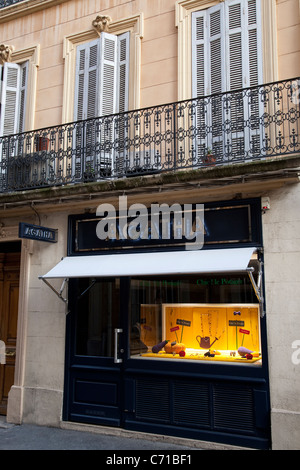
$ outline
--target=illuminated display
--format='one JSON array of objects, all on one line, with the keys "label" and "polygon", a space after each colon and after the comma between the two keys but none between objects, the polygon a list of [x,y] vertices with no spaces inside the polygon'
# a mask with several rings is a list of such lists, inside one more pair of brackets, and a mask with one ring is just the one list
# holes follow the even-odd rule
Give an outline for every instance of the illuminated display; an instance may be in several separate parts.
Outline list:
[{"label": "illuminated display", "polygon": [[140,324],[136,325],[136,330],[139,347],[131,351],[132,356],[136,354],[144,358],[192,360],[199,360],[238,363],[261,364],[261,356],[259,310],[259,306],[255,304],[163,304],[161,305],[141,305],[141,319]]}]

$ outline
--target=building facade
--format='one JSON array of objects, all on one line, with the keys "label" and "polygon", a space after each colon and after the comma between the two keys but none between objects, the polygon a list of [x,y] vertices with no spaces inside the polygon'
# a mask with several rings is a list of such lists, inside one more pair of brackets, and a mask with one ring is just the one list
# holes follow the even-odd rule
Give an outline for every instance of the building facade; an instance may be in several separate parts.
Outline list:
[{"label": "building facade", "polygon": [[0,355],[0,411],[10,422],[60,426],[64,423],[83,423],[195,439],[199,441],[262,449],[299,449],[300,427],[299,247],[300,90],[299,67],[300,4],[298,0],[130,0],[4,0],[0,1],[1,63],[0,158],[0,339],[7,353]]}]

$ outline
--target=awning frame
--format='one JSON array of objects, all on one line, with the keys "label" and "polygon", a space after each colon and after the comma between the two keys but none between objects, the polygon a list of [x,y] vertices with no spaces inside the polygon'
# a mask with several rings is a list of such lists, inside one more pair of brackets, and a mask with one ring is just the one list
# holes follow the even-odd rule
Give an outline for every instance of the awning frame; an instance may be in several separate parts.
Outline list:
[{"label": "awning frame", "polygon": [[263,262],[258,258],[259,269],[258,270],[258,276],[257,283],[255,280],[253,274],[254,268],[251,268],[247,269],[248,275],[250,279],[251,283],[260,306],[260,314],[262,319],[265,315],[264,303],[263,288],[263,272],[262,268],[263,266]]},{"label": "awning frame", "polygon": [[[63,296],[62,294],[65,288],[66,288],[66,284],[68,284],[69,279],[67,278],[64,279],[62,284],[60,290],[58,291],[44,278],[41,276],[39,276],[39,280],[40,279],[57,295],[59,299],[63,301],[67,306],[68,302],[68,299],[64,297]],[[93,287],[96,282],[95,280],[94,280],[89,287],[82,292],[79,297],[80,298]]]},{"label": "awning frame", "polygon": [[[264,307],[263,286],[263,269],[262,271],[263,264],[259,256],[258,259],[258,277],[256,282],[253,275],[254,268],[250,267],[246,268],[247,269],[243,272],[247,272],[251,283],[260,306],[260,314],[262,319],[265,315]],[[55,289],[44,276],[38,276],[58,297],[61,300],[67,305],[69,300],[63,296],[63,292],[67,285],[70,278],[65,277],[62,284],[60,289],[58,290]],[[96,281],[94,280],[90,286],[81,293],[80,298],[91,288],[92,288]],[[153,273],[153,275],[157,275],[161,273]],[[101,277],[100,272],[98,277]],[[172,272],[168,273],[172,275]],[[125,254],[121,256],[126,256]],[[258,251],[257,249],[254,251]],[[239,271],[242,272],[243,270]]]},{"label": "awning frame", "polygon": [[39,280],[40,279],[56,294],[59,298],[61,300],[67,305],[68,303],[68,299],[64,297],[63,296],[62,294],[65,287],[68,282],[68,279],[66,278],[64,279],[62,284],[60,290],[58,291],[44,278],[41,276],[39,276]]}]

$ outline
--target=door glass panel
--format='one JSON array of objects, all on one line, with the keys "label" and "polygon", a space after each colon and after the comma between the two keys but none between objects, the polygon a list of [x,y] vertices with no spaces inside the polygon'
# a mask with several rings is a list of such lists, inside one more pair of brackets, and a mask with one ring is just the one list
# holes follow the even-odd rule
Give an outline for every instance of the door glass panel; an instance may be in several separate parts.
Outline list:
[{"label": "door glass panel", "polygon": [[77,305],[76,338],[76,355],[110,357],[114,357],[114,330],[119,327],[119,309],[120,305],[119,298],[120,286],[119,279],[86,279],[82,278],[78,280],[78,293],[79,299]]}]

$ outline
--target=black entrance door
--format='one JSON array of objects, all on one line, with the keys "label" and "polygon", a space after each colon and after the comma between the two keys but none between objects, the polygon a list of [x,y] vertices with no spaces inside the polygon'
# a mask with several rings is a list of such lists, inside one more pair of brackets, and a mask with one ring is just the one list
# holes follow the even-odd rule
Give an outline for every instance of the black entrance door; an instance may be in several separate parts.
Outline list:
[{"label": "black entrance door", "polygon": [[67,344],[65,384],[64,419],[71,421],[117,426],[121,425],[123,404],[122,379],[123,360],[126,346],[124,341],[126,325],[124,324],[127,290],[120,289],[120,279],[100,279],[83,278],[70,281],[69,290],[69,313],[67,317],[67,329],[68,333]]}]

